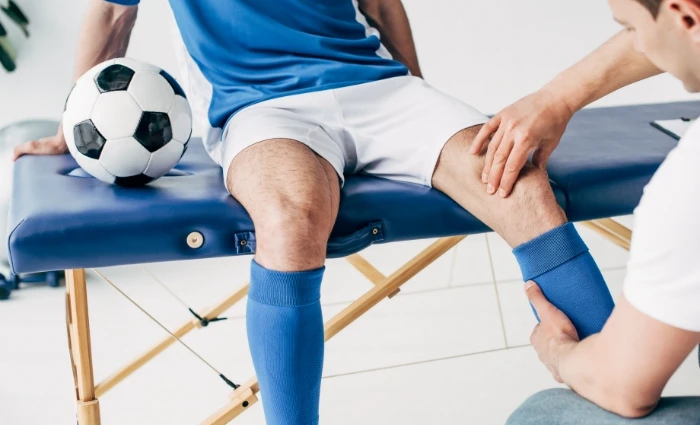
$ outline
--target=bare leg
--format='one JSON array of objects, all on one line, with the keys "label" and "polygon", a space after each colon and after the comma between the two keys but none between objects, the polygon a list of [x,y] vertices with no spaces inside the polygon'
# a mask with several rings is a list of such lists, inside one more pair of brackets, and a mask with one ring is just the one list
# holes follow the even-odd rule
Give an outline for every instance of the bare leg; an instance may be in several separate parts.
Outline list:
[{"label": "bare leg", "polygon": [[449,140],[443,150],[433,176],[433,186],[445,193],[500,235],[513,247],[528,241],[566,222],[566,216],[556,201],[546,174],[532,165],[526,165],[510,196],[504,199],[496,195],[487,195],[485,186],[481,180],[481,174],[484,164],[485,147],[480,156],[470,156],[469,148],[480,127],[473,127],[459,132]]},{"label": "bare leg", "polygon": [[318,423],[318,417],[324,346],[324,334],[320,300],[320,288],[325,262],[327,241],[336,218],[339,202],[339,182],[335,171],[326,161],[318,157],[303,144],[290,140],[277,139],[265,141],[249,147],[234,160],[228,175],[228,185],[231,192],[244,206],[252,217],[256,230],[257,250],[255,260],[251,266],[251,279],[246,316],[249,345],[260,386],[267,423],[271,425],[314,425]]},{"label": "bare leg", "polygon": [[238,155],[233,162],[227,177],[227,186],[235,198],[246,208],[255,225],[257,246],[256,261],[265,267],[283,271],[301,271],[321,267],[325,262],[327,241],[337,216],[340,196],[338,176],[332,166],[304,145],[293,140],[275,139],[255,144]]},{"label": "bare leg", "polygon": [[480,177],[483,169],[483,151],[480,156],[472,156],[467,152],[479,128],[465,129],[453,136],[444,148],[433,176],[433,185],[448,195],[503,237],[513,249],[525,280],[534,280],[542,289],[546,297],[570,318],[581,339],[600,331],[614,308],[614,303],[603,277],[584,243],[573,226],[566,224],[566,216],[557,203],[545,173],[530,164],[524,168],[509,197],[504,199],[496,195],[488,195]]}]

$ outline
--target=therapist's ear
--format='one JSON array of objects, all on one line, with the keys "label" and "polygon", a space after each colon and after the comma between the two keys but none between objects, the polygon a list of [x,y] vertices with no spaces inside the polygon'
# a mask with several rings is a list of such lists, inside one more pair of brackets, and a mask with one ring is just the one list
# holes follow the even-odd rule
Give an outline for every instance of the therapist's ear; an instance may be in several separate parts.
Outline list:
[{"label": "therapist's ear", "polygon": [[700,37],[700,2],[696,0],[673,0],[660,5],[663,9],[665,6],[675,19],[679,19],[684,28],[689,31]]}]

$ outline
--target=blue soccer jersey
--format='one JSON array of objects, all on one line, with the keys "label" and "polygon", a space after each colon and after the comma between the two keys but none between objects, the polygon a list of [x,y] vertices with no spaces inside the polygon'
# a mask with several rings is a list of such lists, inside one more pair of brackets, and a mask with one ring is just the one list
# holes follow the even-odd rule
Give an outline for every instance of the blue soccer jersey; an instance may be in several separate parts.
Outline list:
[{"label": "blue soccer jersey", "polygon": [[[393,59],[380,42],[378,31],[368,25],[355,0],[169,0],[183,40],[190,55],[212,87],[212,95],[208,116],[212,128],[222,128],[231,116],[246,106],[273,98],[364,83],[408,74],[408,68]],[[136,5],[140,0],[106,0],[117,4]]]}]

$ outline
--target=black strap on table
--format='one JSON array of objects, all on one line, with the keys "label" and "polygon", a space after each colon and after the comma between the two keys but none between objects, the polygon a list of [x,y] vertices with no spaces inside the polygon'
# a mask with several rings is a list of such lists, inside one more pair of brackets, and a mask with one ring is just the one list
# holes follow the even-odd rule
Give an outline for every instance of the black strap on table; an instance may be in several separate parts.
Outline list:
[{"label": "black strap on table", "polygon": [[219,317],[210,319],[201,317],[201,316],[196,313],[193,309],[188,307],[189,312],[198,319],[201,325],[201,326],[205,327],[209,325],[211,323],[226,320],[229,318],[225,317]]}]

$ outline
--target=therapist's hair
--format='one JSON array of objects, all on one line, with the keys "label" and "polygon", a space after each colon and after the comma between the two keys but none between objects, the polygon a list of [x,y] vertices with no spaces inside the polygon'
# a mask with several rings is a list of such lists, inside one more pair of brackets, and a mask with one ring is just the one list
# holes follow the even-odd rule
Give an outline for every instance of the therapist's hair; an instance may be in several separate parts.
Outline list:
[{"label": "therapist's hair", "polygon": [[648,9],[651,13],[655,19],[658,15],[660,8],[660,6],[663,0],[636,0]]},{"label": "therapist's hair", "polygon": [[[636,0],[648,9],[654,18],[658,16],[660,9],[660,7],[664,0]],[[691,0],[699,6],[700,6],[700,0]]]}]

